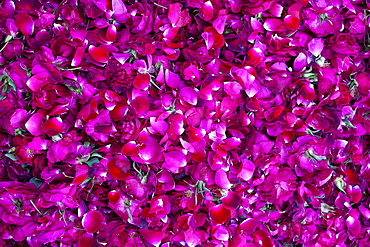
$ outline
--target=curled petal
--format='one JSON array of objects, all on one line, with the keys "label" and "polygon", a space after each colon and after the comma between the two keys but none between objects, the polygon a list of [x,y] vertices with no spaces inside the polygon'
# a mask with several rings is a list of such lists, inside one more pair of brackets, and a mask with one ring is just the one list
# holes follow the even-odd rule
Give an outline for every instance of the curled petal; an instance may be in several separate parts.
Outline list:
[{"label": "curled petal", "polygon": [[39,113],[34,113],[26,123],[25,126],[28,131],[34,136],[36,136],[40,135],[41,131],[41,124],[44,118],[44,116],[43,115]]},{"label": "curled petal", "polygon": [[244,159],[241,166],[240,166],[237,177],[242,179],[246,181],[248,181],[253,177],[254,169],[255,171],[255,166],[250,160]]},{"label": "curled petal", "polygon": [[43,73],[39,73],[31,77],[26,83],[29,88],[34,92],[36,92],[38,91],[48,84],[49,84],[50,81],[49,74],[48,72],[41,72]]},{"label": "curled petal", "polygon": [[42,131],[46,133],[49,136],[53,136],[58,134],[62,132],[63,130],[63,124],[62,120],[58,117],[59,118],[52,118],[44,122],[41,126]]}]

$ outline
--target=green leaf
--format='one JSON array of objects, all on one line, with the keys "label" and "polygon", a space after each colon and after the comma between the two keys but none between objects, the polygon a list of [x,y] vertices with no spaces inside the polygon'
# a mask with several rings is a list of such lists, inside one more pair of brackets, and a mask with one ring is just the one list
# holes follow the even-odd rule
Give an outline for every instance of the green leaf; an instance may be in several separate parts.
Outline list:
[{"label": "green leaf", "polygon": [[59,135],[52,136],[52,140],[53,142],[57,142],[63,138],[62,134],[57,134]]},{"label": "green leaf", "polygon": [[91,166],[96,163],[100,163],[100,160],[97,158],[93,158],[91,159],[85,163],[88,164],[89,167],[93,167]]},{"label": "green leaf", "polygon": [[4,155],[14,161],[18,161],[18,160],[14,154],[10,153]]},{"label": "green leaf", "polygon": [[91,178],[87,178],[79,185],[81,186],[87,183],[91,180]]},{"label": "green leaf", "polygon": [[334,183],[339,190],[342,191],[345,195],[346,193],[345,189],[344,189],[346,185],[344,181],[341,177],[337,177],[334,182]]},{"label": "green leaf", "polygon": [[32,177],[34,178],[31,178],[29,182],[35,184],[36,187],[39,188],[40,188],[43,182],[43,180],[38,178]]},{"label": "green leaf", "polygon": [[316,155],[313,151],[312,149],[308,149],[305,153],[306,157],[311,159],[313,161],[317,161],[326,160],[327,158],[326,156]]},{"label": "green leaf", "polygon": [[90,156],[93,157],[98,157],[104,159],[106,159],[104,157],[97,153],[94,153]]}]

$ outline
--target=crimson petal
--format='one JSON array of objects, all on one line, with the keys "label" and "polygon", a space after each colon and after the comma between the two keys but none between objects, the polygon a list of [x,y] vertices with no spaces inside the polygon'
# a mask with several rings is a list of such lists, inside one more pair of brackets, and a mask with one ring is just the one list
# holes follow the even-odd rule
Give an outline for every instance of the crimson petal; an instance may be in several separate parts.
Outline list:
[{"label": "crimson petal", "polygon": [[34,31],[34,23],[32,19],[32,17],[25,13],[20,13],[15,16],[15,23],[20,30],[25,36],[32,35]]}]

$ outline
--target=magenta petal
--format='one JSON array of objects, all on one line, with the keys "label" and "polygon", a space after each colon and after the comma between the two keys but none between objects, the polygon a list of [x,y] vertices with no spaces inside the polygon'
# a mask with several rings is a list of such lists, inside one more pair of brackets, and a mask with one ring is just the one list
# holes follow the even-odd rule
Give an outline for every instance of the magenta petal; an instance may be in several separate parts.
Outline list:
[{"label": "magenta petal", "polygon": [[252,218],[251,218],[244,220],[240,225],[240,229],[245,233],[249,235],[253,234],[256,229],[257,225],[257,221],[254,219]]},{"label": "magenta petal", "polygon": [[21,123],[24,119],[25,117],[29,115],[29,114],[26,110],[22,109],[16,109],[14,113],[12,115],[10,119],[10,123],[13,128],[19,128]]},{"label": "magenta petal", "polygon": [[20,13],[22,14],[17,14],[15,17],[15,23],[20,30],[25,36],[32,35],[34,31],[34,23],[32,19],[32,17],[25,13]]},{"label": "magenta petal", "polygon": [[227,12],[227,10],[223,9],[219,11],[218,16],[213,22],[213,24],[212,24],[215,29],[219,34],[223,34],[225,28],[225,24],[228,17]]},{"label": "magenta petal", "polygon": [[63,114],[67,112],[67,110],[66,106],[62,105],[58,105],[51,111],[50,111],[48,115],[50,116],[54,116]]},{"label": "magenta petal", "polygon": [[175,27],[175,25],[177,22],[179,18],[182,6],[180,3],[173,3],[175,4],[170,4],[168,8],[168,18],[170,21],[173,27]]},{"label": "magenta petal", "polygon": [[231,10],[234,13],[236,13],[240,12],[242,5],[243,7],[242,2],[242,0],[228,0],[229,4],[230,4]]},{"label": "magenta petal", "polygon": [[183,99],[183,100],[192,105],[196,105],[197,103],[198,94],[196,90],[191,87],[184,87],[180,89],[180,95]]},{"label": "magenta petal", "polygon": [[127,9],[125,5],[122,0],[112,0],[112,5],[113,15],[116,20],[121,23],[125,23],[128,19],[130,15],[130,14],[127,13]]},{"label": "magenta petal", "polygon": [[[231,209],[235,209],[240,206],[239,205],[241,201],[241,197],[235,192],[231,191],[229,191],[226,197],[223,198],[222,201],[224,207],[231,210]],[[216,175],[217,177],[217,172]]]},{"label": "magenta petal", "polygon": [[136,77],[133,83],[134,87],[141,90],[146,90],[148,87],[150,83],[150,78],[149,74],[141,74],[137,76]]},{"label": "magenta petal", "polygon": [[235,97],[240,95],[240,91],[242,90],[242,86],[237,82],[234,81],[230,82],[225,82],[224,85],[224,90],[229,96],[233,96]]},{"label": "magenta petal", "polygon": [[35,75],[28,79],[28,80],[26,83],[29,88],[34,92],[36,92],[38,91],[48,84],[49,84],[50,81],[49,74],[48,72],[43,72]]},{"label": "magenta petal", "polygon": [[319,38],[313,38],[308,44],[308,50],[316,57],[318,57],[321,53],[324,47],[324,43],[323,39]]},{"label": "magenta petal", "polygon": [[82,41],[84,40],[88,33],[86,30],[78,29],[76,30],[71,30],[70,33],[72,38],[74,39],[78,39]]},{"label": "magenta petal", "polygon": [[187,165],[185,154],[179,151],[171,151],[165,154],[164,155],[165,161],[162,166],[163,169],[167,169],[169,171],[173,173],[177,173],[179,172],[179,168],[184,167]]},{"label": "magenta petal", "polygon": [[284,31],[285,29],[283,23],[280,19],[268,18],[265,22],[263,26],[268,31]]},{"label": "magenta petal", "polygon": [[107,30],[106,35],[106,39],[109,41],[114,42],[116,39],[116,35],[117,31],[115,26],[112,24],[110,24]]},{"label": "magenta petal", "polygon": [[78,241],[78,245],[76,246],[80,247],[84,247],[91,246],[93,245],[94,238],[94,235],[90,233],[86,233],[82,234]]},{"label": "magenta petal", "polygon": [[206,46],[208,50],[211,49],[214,44],[214,42],[215,40],[212,32],[208,31],[209,32],[203,32],[201,36],[202,36],[205,42]]},{"label": "magenta petal", "polygon": [[157,177],[158,182],[162,184],[162,190],[165,191],[169,191],[175,188],[175,184],[173,176],[168,172],[166,170],[162,170],[159,174],[158,179]]},{"label": "magenta petal", "polygon": [[49,144],[50,141],[45,140],[40,137],[34,137],[32,141],[28,143],[28,148],[32,150],[46,150],[48,148]]},{"label": "magenta petal", "polygon": [[11,36],[15,36],[16,32],[17,34],[18,28],[16,25],[14,20],[12,19],[7,19],[6,21],[6,25],[8,29]]},{"label": "magenta petal", "polygon": [[247,243],[245,238],[242,234],[238,234],[240,235],[237,235],[233,237],[229,246],[230,247],[251,247],[249,246],[247,245],[250,244],[254,246],[252,247],[256,247],[255,244],[251,243]]},{"label": "magenta petal", "polygon": [[333,173],[333,170],[331,169],[324,169],[322,170],[321,170],[317,177],[318,182],[318,186],[320,187],[327,183],[331,178]]},{"label": "magenta petal", "polygon": [[205,232],[201,230],[195,230],[191,228],[184,232],[185,241],[188,246],[196,246],[200,245],[208,239],[208,234]]},{"label": "magenta petal", "polygon": [[61,145],[63,144],[58,143],[54,143],[48,151],[47,156],[49,161],[52,162],[56,162],[61,161],[65,159],[68,153],[69,152],[68,147]]},{"label": "magenta petal", "polygon": [[348,197],[351,198],[349,199],[355,203],[359,203],[362,198],[362,192],[361,188],[357,185],[353,186],[352,185],[348,185],[347,188]]},{"label": "magenta petal", "polygon": [[162,240],[165,236],[165,235],[163,232],[159,231],[155,231],[147,229],[139,229],[139,231],[143,239],[147,242],[155,246],[159,246],[161,244]]},{"label": "magenta petal", "polygon": [[112,54],[113,56],[119,63],[124,64],[125,64],[126,61],[131,57],[131,53],[115,53],[113,52]]},{"label": "magenta petal", "polygon": [[244,159],[240,168],[239,169],[237,177],[242,179],[246,181],[248,181],[253,177],[254,169],[255,171],[255,166],[250,160]]},{"label": "magenta petal", "polygon": [[231,185],[229,180],[225,171],[221,169],[220,169],[216,171],[215,178],[216,184],[219,186],[223,189],[228,190],[231,188]]},{"label": "magenta petal", "polygon": [[213,232],[213,236],[214,238],[219,240],[222,241],[228,241],[229,237],[229,233],[226,227],[222,225],[217,225],[214,230]]},{"label": "magenta petal", "polygon": [[43,115],[39,113],[34,113],[26,123],[25,126],[28,131],[34,136],[36,136],[40,135],[41,129],[41,124],[44,118],[44,116]]},{"label": "magenta petal", "polygon": [[149,110],[149,102],[147,97],[140,96],[136,98],[135,99],[131,104],[131,105],[134,109],[137,116],[138,117],[143,117]]},{"label": "magenta petal", "polygon": [[366,206],[360,205],[359,208],[360,213],[361,213],[366,220],[369,220],[370,218],[370,212],[369,208],[364,207]]},{"label": "magenta petal", "polygon": [[62,132],[63,130],[63,123],[60,118],[52,118],[44,122],[41,126],[42,131],[46,133],[49,136],[53,136],[58,134]]},{"label": "magenta petal", "polygon": [[158,151],[159,151],[159,146],[157,141],[152,137],[148,137],[147,141],[143,144],[144,145],[139,146],[139,153],[140,157],[144,160],[149,160],[156,156]]},{"label": "magenta petal", "polygon": [[121,152],[123,155],[127,156],[131,156],[137,154],[137,146],[135,142],[133,141],[129,142],[128,142],[122,147]]},{"label": "magenta petal", "polygon": [[104,224],[104,219],[103,215],[100,211],[94,210],[92,211],[90,211],[84,215],[82,221],[82,225],[87,232],[90,233],[94,233],[98,231]]},{"label": "magenta petal", "polygon": [[213,207],[209,209],[210,218],[217,224],[222,224],[226,222],[229,219],[231,215],[231,211],[228,209],[226,209],[222,204]]},{"label": "magenta petal", "polygon": [[301,52],[296,58],[294,61],[293,67],[295,69],[293,70],[300,71],[307,66],[307,58],[305,54]]},{"label": "magenta petal", "polygon": [[240,139],[235,137],[233,137],[226,139],[224,142],[224,146],[225,146],[227,150],[231,150],[238,147],[241,144],[241,140]]},{"label": "magenta petal", "polygon": [[79,66],[79,65],[81,62],[84,54],[85,48],[83,47],[78,47],[76,50],[76,51],[71,63],[71,66]]},{"label": "magenta petal", "polygon": [[166,121],[159,120],[155,120],[155,117],[151,117],[153,118],[150,118],[151,127],[156,131],[161,134],[164,135],[165,135],[165,134],[168,129],[168,125]]},{"label": "magenta petal", "polygon": [[360,221],[352,216],[349,216],[346,220],[346,225],[348,229],[348,230],[353,237],[356,237],[360,235],[361,233],[361,225]]},{"label": "magenta petal", "polygon": [[202,13],[203,19],[204,21],[208,21],[212,19],[213,18],[214,10],[212,4],[212,2],[211,1],[207,1],[201,6],[200,11],[201,15]]},{"label": "magenta petal", "polygon": [[264,115],[267,121],[270,122],[274,120],[279,117],[284,110],[285,108],[282,106],[277,106],[272,108],[271,108],[264,112]]},{"label": "magenta petal", "polygon": [[292,15],[287,15],[284,19],[284,23],[287,28],[294,31],[298,29],[300,25],[300,20],[296,17]]},{"label": "magenta petal", "polygon": [[167,85],[172,88],[178,88],[180,86],[181,80],[180,76],[167,69],[166,68],[165,75],[165,80]]}]

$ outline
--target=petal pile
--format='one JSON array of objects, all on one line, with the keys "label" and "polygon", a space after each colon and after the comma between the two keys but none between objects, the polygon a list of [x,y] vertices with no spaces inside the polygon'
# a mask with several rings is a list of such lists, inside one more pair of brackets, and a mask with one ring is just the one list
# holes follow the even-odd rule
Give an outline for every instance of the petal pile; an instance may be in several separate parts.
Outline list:
[{"label": "petal pile", "polygon": [[226,0],[155,0],[3,0],[0,6],[0,246],[76,246],[80,247],[117,246],[261,247],[278,246],[331,247],[370,246],[370,2],[363,0]]}]

